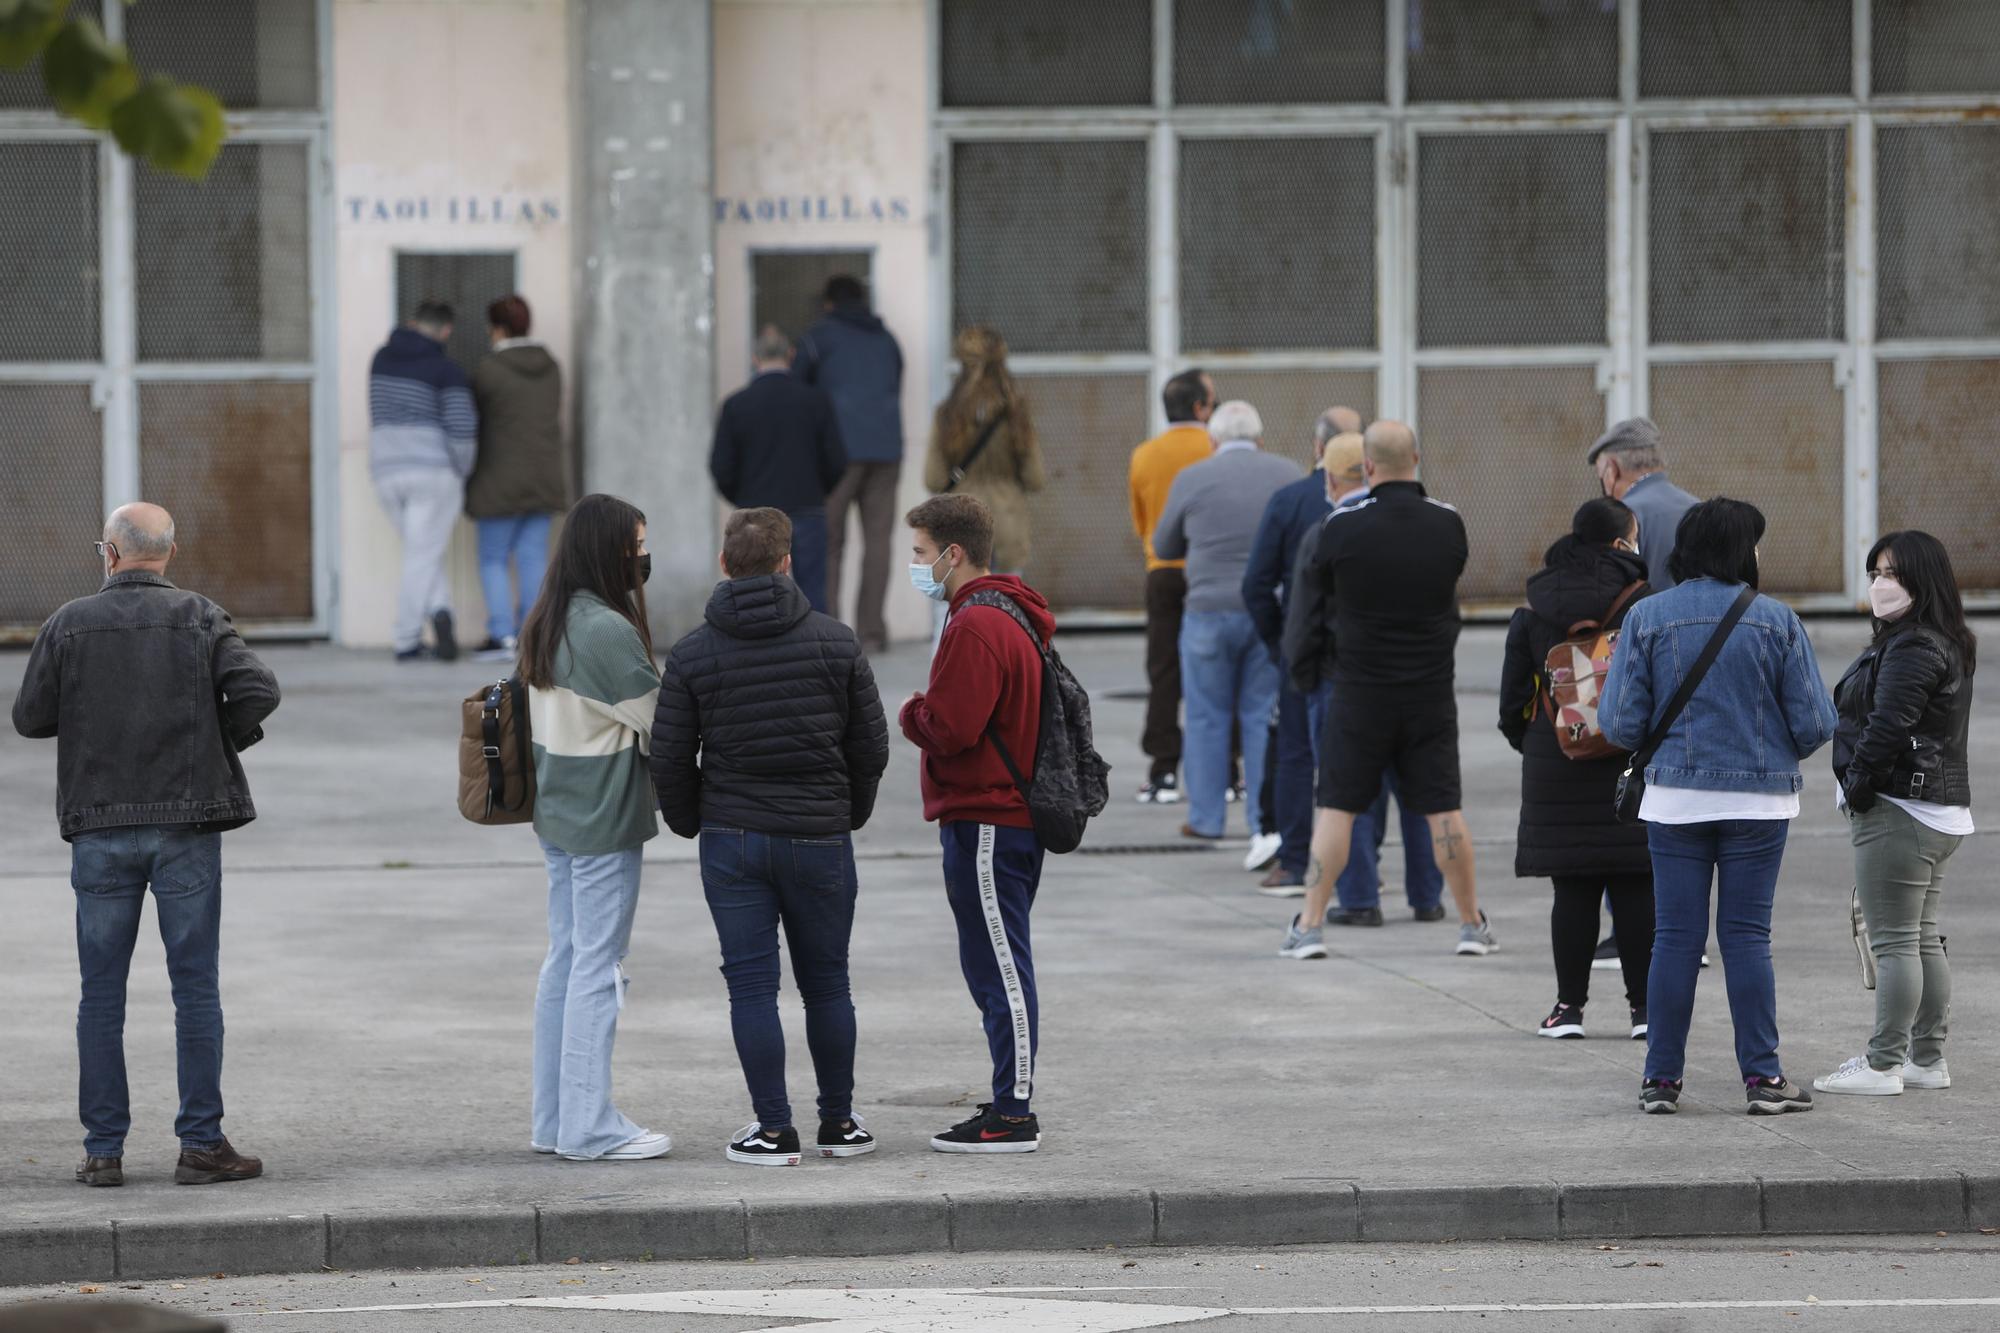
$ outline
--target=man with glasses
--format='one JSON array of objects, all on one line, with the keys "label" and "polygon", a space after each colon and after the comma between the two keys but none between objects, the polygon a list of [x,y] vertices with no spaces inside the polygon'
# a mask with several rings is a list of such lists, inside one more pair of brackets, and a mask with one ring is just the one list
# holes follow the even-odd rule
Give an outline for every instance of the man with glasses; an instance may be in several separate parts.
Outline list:
[{"label": "man with glasses", "polygon": [[180,1102],[176,1184],[246,1181],[261,1174],[261,1161],[237,1154],[221,1131],[222,1014],[219,996],[220,834],[256,818],[238,752],[262,738],[261,724],[277,707],[280,693],[273,673],[244,645],[223,608],[168,581],[164,572],[177,551],[173,518],[160,506],[138,503],[114,511],[96,547],[106,580],[98,593],[65,604],[45,624],[33,644],[13,710],[14,728],[26,738],[57,738],[57,799],[61,837],[71,843],[82,995],[78,1014],[79,1100],[86,1155],[74,1178],[91,1187],[123,1185],[122,1150],[131,1121],[123,1046],[126,985],[148,886],[154,897],[175,1002]]}]

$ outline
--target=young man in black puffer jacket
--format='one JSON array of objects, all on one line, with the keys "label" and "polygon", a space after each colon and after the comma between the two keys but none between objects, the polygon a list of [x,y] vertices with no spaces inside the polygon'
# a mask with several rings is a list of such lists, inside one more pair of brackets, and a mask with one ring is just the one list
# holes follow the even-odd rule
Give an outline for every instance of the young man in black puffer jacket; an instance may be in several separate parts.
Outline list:
[{"label": "young man in black puffer jacket", "polygon": [[[1601,901],[1608,896],[1635,1040],[1646,1036],[1648,979],[1654,932],[1652,867],[1645,824],[1621,824],[1613,815],[1613,791],[1629,757],[1574,760],[1563,752],[1550,717],[1546,662],[1550,650],[1571,636],[1572,627],[1587,620],[1616,627],[1629,607],[1647,594],[1647,566],[1638,553],[1639,521],[1624,503],[1607,498],[1589,501],[1575,513],[1572,531],[1548,548],[1544,567],[1526,581],[1527,606],[1515,611],[1506,642],[1500,686],[1500,730],[1523,757],[1521,806],[1515,864],[1516,877],[1552,880],[1551,938],[1557,979],[1557,1004],[1538,1030],[1547,1037],[1581,1038]],[[1632,589],[1613,619],[1611,610]]]},{"label": "young man in black puffer jacket", "polygon": [[784,1040],[777,1007],[779,926],[784,926],[819,1088],[818,1156],[845,1157],[873,1151],[875,1144],[852,1110],[855,1022],[846,962],[858,886],[850,834],[867,823],[889,755],[886,723],[870,666],[852,629],[812,609],[791,575],[791,522],[780,510],[752,509],[732,514],[725,529],[722,572],[701,626],[677,643],[667,659],[651,740],[650,769],[667,825],[683,838],[699,835],[703,889],[720,938],[734,1037],[757,1117],[725,1149],[729,1161],[760,1165],[797,1165],[802,1153],[784,1083]]}]

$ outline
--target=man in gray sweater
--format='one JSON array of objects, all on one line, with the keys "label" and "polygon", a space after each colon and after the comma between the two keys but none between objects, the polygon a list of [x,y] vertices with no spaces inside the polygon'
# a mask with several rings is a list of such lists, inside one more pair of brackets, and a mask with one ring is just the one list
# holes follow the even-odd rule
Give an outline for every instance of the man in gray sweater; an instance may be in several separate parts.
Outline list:
[{"label": "man in gray sweater", "polygon": [[1180,644],[1186,715],[1183,770],[1189,813],[1183,834],[1211,840],[1224,836],[1233,721],[1240,729],[1253,863],[1275,856],[1280,834],[1261,826],[1261,799],[1269,725],[1279,692],[1279,673],[1244,602],[1241,587],[1259,522],[1274,492],[1304,475],[1297,464],[1261,451],[1262,421],[1253,405],[1232,400],[1216,408],[1208,423],[1216,455],[1183,470],[1174,480],[1153,537],[1154,552],[1164,559],[1185,559],[1188,588]]}]

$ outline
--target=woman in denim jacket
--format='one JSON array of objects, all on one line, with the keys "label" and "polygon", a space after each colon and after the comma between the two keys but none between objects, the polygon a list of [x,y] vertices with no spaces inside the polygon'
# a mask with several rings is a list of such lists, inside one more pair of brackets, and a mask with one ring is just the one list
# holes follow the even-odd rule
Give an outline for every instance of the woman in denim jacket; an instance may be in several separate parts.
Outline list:
[{"label": "woman in denim jacket", "polygon": [[[1650,1033],[1640,1106],[1649,1113],[1672,1113],[1678,1106],[1695,986],[1707,933],[1710,884],[1716,884],[1718,934],[1741,1071],[1751,1114],[1811,1109],[1811,1095],[1785,1079],[1779,1062],[1774,980],[1769,943],[1774,895],[1790,821],[1799,814],[1800,762],[1832,738],[1838,717],[1802,624],[1788,606],[1759,595],[1747,609],[1649,764],[1640,816],[1647,823],[1655,886],[1656,930],[1649,981]],[[1730,605],[1758,579],[1756,550],[1766,525],[1761,511],[1740,501],[1717,497],[1690,509],[1680,524],[1670,567],[1679,585],[1632,606],[1600,702],[1599,721],[1607,738],[1625,749],[1641,748]]]}]

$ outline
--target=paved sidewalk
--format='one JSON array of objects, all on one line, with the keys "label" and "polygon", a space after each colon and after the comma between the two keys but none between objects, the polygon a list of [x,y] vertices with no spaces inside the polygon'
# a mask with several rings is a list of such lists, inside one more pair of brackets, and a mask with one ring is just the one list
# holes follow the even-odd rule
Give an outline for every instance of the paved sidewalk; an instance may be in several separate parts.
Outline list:
[{"label": "paved sidewalk", "polygon": [[[1603,1031],[1586,1042],[1544,1042],[1532,1030],[1552,1000],[1544,884],[1510,877],[1519,765],[1491,725],[1499,636],[1468,630],[1460,656],[1468,803],[1501,954],[1456,959],[1450,923],[1331,933],[1332,961],[1293,964],[1274,957],[1286,906],[1258,896],[1236,849],[1179,851],[1180,810],[1135,807],[1142,648],[1136,636],[1079,637],[1063,646],[1092,692],[1117,799],[1090,841],[1137,851],[1051,858],[1035,923],[1044,1020],[1040,1154],[991,1160],[931,1154],[927,1136],[981,1098],[987,1058],[935,873],[935,834],[916,813],[914,752],[898,740],[877,820],[865,833],[853,976],[861,1027],[858,1103],[884,1145],[873,1157],[764,1172],[725,1163],[722,1143],[750,1117],[690,845],[666,835],[650,846],[617,1063],[620,1106],[677,1143],[669,1160],[635,1164],[564,1164],[526,1150],[530,1007],[543,941],[543,882],[531,833],[466,825],[453,807],[456,701],[487,673],[477,664],[403,666],[327,647],[271,650],[287,698],[248,765],[263,818],[226,839],[224,998],[229,1020],[228,1132],[270,1164],[264,1181],[228,1188],[172,1189],[173,1026],[157,938],[142,935],[127,1030],[136,1122],[121,1191],[75,1186],[74,966],[66,850],[53,831],[53,745],[0,738],[0,961],[12,1012],[0,1066],[0,1285],[92,1277],[609,1257],[885,1252],[1192,1241],[1262,1244],[1320,1239],[1953,1229],[2000,1223],[2000,1108],[1987,1093],[2000,1052],[1994,836],[1982,833],[1959,854],[1944,911],[1958,979],[1949,1093],[1823,1100],[1812,1115],[1753,1121],[1742,1113],[1719,968],[1706,974],[1690,1049],[1689,1108],[1675,1119],[1644,1119],[1633,1105],[1644,1047],[1623,1039],[1615,975],[1594,974]],[[1786,1069],[1802,1083],[1862,1048],[1870,1015],[1845,928],[1850,858],[1822,757],[1815,757],[1780,891],[1776,936]],[[1996,690],[1982,688],[1974,790],[1996,790]],[[904,648],[877,664],[892,709],[922,677],[925,654]],[[1853,624],[1815,624],[1825,670],[1836,673],[1860,642]],[[811,1107],[810,1065],[788,985],[794,1105]],[[10,700],[22,656],[0,656],[0,701]]]}]

